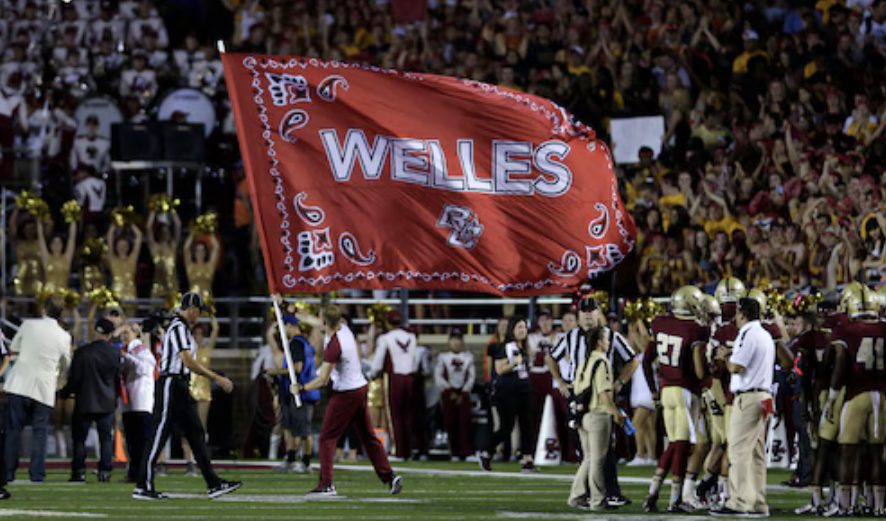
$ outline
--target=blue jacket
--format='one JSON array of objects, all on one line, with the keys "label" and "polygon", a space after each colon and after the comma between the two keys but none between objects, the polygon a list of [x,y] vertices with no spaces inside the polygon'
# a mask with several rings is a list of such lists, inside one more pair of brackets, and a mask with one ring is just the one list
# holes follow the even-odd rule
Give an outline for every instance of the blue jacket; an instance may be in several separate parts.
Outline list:
[{"label": "blue jacket", "polygon": [[[306,339],[300,335],[293,338],[290,343],[290,348],[292,352],[293,364],[303,359],[303,368],[298,377],[301,384],[305,384],[316,378],[315,355],[315,349],[309,345]],[[281,403],[285,400],[291,399],[290,386],[290,379],[288,375],[280,376],[280,393]],[[301,393],[301,399],[305,402],[318,402],[320,399],[320,389]],[[283,363],[283,368],[289,368],[284,356]],[[302,352],[304,356],[300,356]]]}]

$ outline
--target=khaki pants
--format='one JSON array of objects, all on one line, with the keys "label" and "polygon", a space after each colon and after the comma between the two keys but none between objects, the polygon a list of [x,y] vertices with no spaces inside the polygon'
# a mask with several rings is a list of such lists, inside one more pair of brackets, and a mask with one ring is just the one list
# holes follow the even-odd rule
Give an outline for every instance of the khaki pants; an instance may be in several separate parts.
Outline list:
[{"label": "khaki pants", "polygon": [[571,507],[583,502],[586,498],[592,509],[599,509],[605,500],[606,492],[604,474],[604,464],[608,450],[611,431],[611,415],[604,413],[590,412],[584,415],[581,425],[578,430],[583,453],[583,459],[575,476],[568,503]]},{"label": "khaki pants", "polygon": [[761,402],[772,397],[769,392],[750,392],[736,396],[733,404],[729,434],[728,454],[730,463],[729,478],[729,492],[730,498],[726,506],[736,511],[745,512],[768,513],[768,506],[766,502],[766,465],[765,442],[767,423],[763,418]]}]

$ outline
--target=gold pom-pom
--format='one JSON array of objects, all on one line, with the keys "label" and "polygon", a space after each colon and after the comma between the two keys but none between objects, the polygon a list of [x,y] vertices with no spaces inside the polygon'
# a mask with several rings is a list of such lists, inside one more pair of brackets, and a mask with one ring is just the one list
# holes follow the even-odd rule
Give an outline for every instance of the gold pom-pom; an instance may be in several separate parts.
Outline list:
[{"label": "gold pom-pom", "polygon": [[81,258],[85,264],[92,265],[100,264],[108,250],[108,246],[102,238],[94,238],[86,241],[81,251]]},{"label": "gold pom-pom", "polygon": [[167,294],[164,301],[164,305],[165,309],[171,313],[180,306],[183,296],[181,292],[179,292],[172,294],[174,293]]},{"label": "gold pom-pom", "polygon": [[608,292],[597,290],[593,290],[588,296],[594,299],[597,303],[600,309],[603,314],[608,314],[610,307],[610,301]]},{"label": "gold pom-pom", "polygon": [[123,206],[115,208],[111,211],[111,218],[113,225],[119,228],[124,228],[134,223],[136,216],[134,208],[131,206]]},{"label": "gold pom-pom", "polygon": [[217,226],[218,215],[214,212],[210,212],[196,218],[196,229],[198,234],[203,235],[211,235],[215,233]]},{"label": "gold pom-pom", "polygon": [[42,199],[30,191],[24,190],[16,196],[16,205],[20,210],[31,214],[38,220],[47,222],[51,220],[50,212],[48,204]]},{"label": "gold pom-pom", "polygon": [[391,306],[387,304],[378,303],[370,306],[367,310],[367,316],[371,323],[380,326],[386,322],[388,315],[391,310]]},{"label": "gold pom-pom", "polygon": [[102,286],[93,290],[87,294],[88,300],[96,305],[100,309],[111,307],[119,306],[119,299],[110,289],[105,286]]},{"label": "gold pom-pom", "polygon": [[767,297],[767,306],[769,310],[782,316],[788,316],[792,311],[791,302],[785,296],[775,289],[770,287],[765,290]]},{"label": "gold pom-pom", "polygon": [[207,317],[211,317],[216,315],[217,313],[213,296],[210,295],[205,297],[204,302],[206,310],[202,312],[202,316]]},{"label": "gold pom-pom", "polygon": [[64,304],[64,308],[72,309],[78,307],[81,301],[81,297],[79,293],[75,291],[64,289],[62,292],[62,297]]},{"label": "gold pom-pom", "polygon": [[82,209],[76,200],[71,200],[63,204],[61,211],[62,214],[66,223],[70,223],[79,222],[82,218]]},{"label": "gold pom-pom", "polygon": [[163,193],[161,194],[155,194],[150,196],[147,207],[153,212],[160,214],[176,213],[175,212],[180,203],[180,199],[175,199],[167,194]]},{"label": "gold pom-pom", "polygon": [[647,297],[626,303],[624,310],[624,316],[628,325],[640,319],[648,324],[658,316],[666,312],[665,307],[651,298]]}]

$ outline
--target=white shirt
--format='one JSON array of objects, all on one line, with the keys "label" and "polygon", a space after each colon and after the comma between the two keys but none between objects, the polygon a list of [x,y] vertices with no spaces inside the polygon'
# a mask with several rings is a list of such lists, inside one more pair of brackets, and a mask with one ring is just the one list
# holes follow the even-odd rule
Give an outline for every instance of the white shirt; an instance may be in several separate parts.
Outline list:
[{"label": "white shirt", "polygon": [[107,194],[106,184],[103,180],[93,177],[88,177],[76,185],[74,191],[75,197],[79,205],[89,212],[103,212]]},{"label": "white shirt", "polygon": [[255,359],[254,359],[251,371],[251,380],[255,380],[260,374],[268,370],[276,367],[274,356],[272,349],[269,344],[264,344],[259,349]]},{"label": "white shirt", "polygon": [[416,371],[418,360],[416,355],[417,345],[416,335],[400,328],[396,328],[380,336],[377,340],[377,345],[372,367],[372,374],[377,375],[383,370],[386,357],[390,356],[391,361],[392,373],[399,375],[411,375]]},{"label": "white shirt", "polygon": [[49,407],[54,407],[56,401],[57,383],[56,372],[60,361],[70,362],[72,341],[71,335],[62,328],[55,319],[47,318],[25,320],[13,340],[9,350],[18,353],[18,357],[8,374],[5,389],[7,393],[31,398]]},{"label": "white shirt", "polygon": [[[367,385],[367,381],[361,369],[361,355],[354,335],[347,325],[342,324],[334,336],[337,340],[338,352],[334,349],[330,349],[333,337],[327,336],[325,340],[326,350],[324,354],[324,362],[329,362],[334,364],[331,376],[333,391],[343,392],[361,388]],[[330,360],[330,354],[335,359]]]},{"label": "white shirt", "polygon": [[[70,155],[70,166],[73,171],[80,165],[87,165],[91,167],[97,172],[102,172],[110,169],[110,152],[111,144],[109,140],[101,136],[89,137],[84,134],[75,138]],[[101,206],[95,209],[90,208],[90,211],[102,211],[104,204],[104,194],[99,197],[90,193],[91,206],[98,204],[93,199],[100,199]],[[91,177],[82,183],[89,183],[90,188],[97,189],[97,184],[101,185],[102,194],[104,191],[104,182]],[[75,195],[82,206],[79,200],[80,195],[76,193],[78,188],[75,188]]]},{"label": "white shirt", "polygon": [[438,387],[442,390],[446,390],[453,389],[457,391],[470,392],[473,387],[475,380],[475,366],[473,353],[469,351],[465,351],[458,353],[449,351],[439,354],[435,368],[435,379]]},{"label": "white shirt", "polygon": [[754,389],[768,390],[772,388],[773,377],[776,355],[774,342],[771,335],[763,328],[759,320],[755,320],[748,323],[740,329],[730,359],[731,363],[745,368],[744,372],[731,374],[730,390],[733,394]]},{"label": "white shirt", "polygon": [[561,333],[553,331],[549,334],[545,335],[539,330],[528,335],[530,371],[533,373],[550,373],[545,360],[545,355],[553,349],[559,341],[562,335]]},{"label": "white shirt", "polygon": [[124,383],[128,398],[128,404],[124,405],[123,412],[152,412],[154,405],[154,377],[156,365],[156,359],[149,348],[144,345],[141,340],[135,339],[127,346],[127,351],[124,355]]}]

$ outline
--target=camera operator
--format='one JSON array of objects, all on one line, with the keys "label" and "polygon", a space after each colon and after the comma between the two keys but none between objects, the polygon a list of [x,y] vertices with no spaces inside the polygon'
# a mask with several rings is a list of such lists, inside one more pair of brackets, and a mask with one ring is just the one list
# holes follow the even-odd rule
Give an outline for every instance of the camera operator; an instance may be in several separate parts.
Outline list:
[{"label": "camera operator", "polygon": [[608,353],[609,339],[604,328],[597,327],[586,331],[585,342],[591,352],[578,369],[574,383],[575,398],[571,405],[580,439],[583,453],[583,459],[574,479],[568,503],[571,507],[587,510],[603,510],[616,508],[607,501],[605,486],[604,465],[608,451],[611,432],[611,416],[619,426],[624,424],[624,415],[615,407],[612,374]]},{"label": "camera operator", "polygon": [[77,349],[74,354],[67,384],[59,393],[62,398],[76,397],[72,423],[73,455],[70,482],[85,483],[86,440],[90,425],[95,422],[100,444],[99,482],[109,483],[113,464],[113,443],[114,415],[117,397],[117,385],[121,368],[121,361],[119,351],[110,345],[110,338],[116,327],[110,320],[102,318],[96,322],[94,341]]}]

